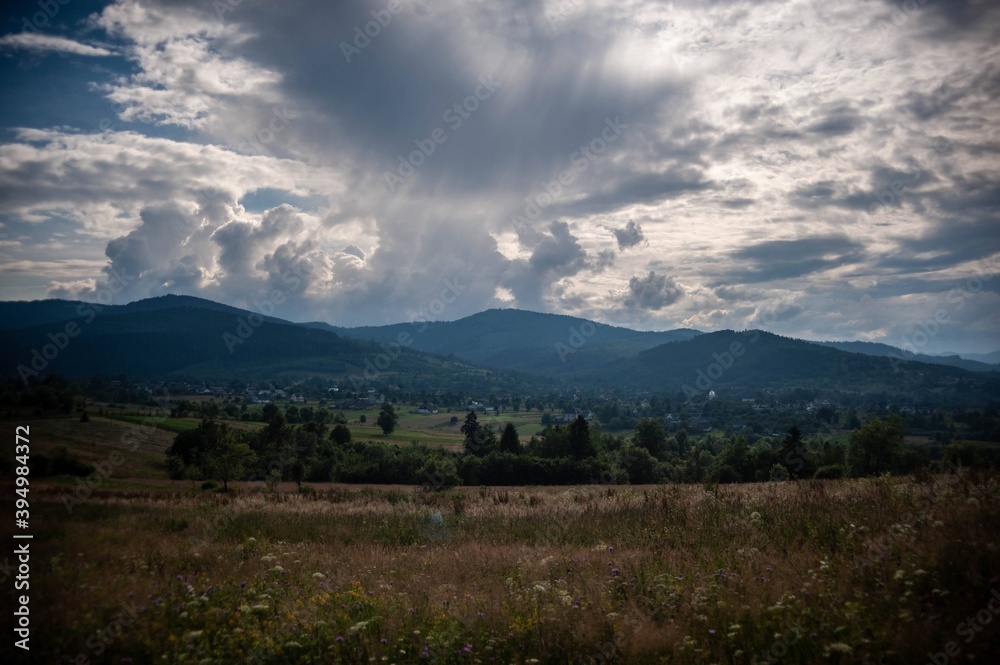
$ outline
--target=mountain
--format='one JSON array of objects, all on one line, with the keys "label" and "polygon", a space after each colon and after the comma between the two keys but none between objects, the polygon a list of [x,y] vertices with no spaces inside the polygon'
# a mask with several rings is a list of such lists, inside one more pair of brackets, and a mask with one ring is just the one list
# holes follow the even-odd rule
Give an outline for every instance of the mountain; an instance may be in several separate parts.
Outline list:
[{"label": "mountain", "polygon": [[998,371],[997,367],[987,363],[965,358],[955,354],[915,354],[896,347],[880,343],[854,341],[850,342],[823,341],[814,343],[850,352],[879,357],[889,357],[901,359],[914,360],[920,362],[956,367],[972,371],[985,372]]},{"label": "mountain", "polygon": [[397,341],[400,335],[409,335],[414,349],[440,355],[453,355],[477,364],[495,368],[560,376],[587,369],[595,369],[619,359],[634,356],[642,351],[669,342],[690,339],[702,333],[691,329],[680,329],[662,332],[644,332],[608,325],[570,316],[539,313],[513,309],[491,309],[453,322],[419,322],[370,327],[338,328],[319,323],[303,324],[330,330],[347,337],[387,343]]},{"label": "mountain", "polygon": [[292,323],[198,298],[166,296],[96,310],[93,305],[68,301],[0,303],[0,362],[9,376],[55,373],[76,377],[123,374],[136,378],[188,379],[225,382],[325,377],[359,389],[370,384],[384,388],[391,383],[417,389],[439,389],[478,393],[567,391],[704,395],[714,389],[719,397],[753,397],[758,391],[798,388],[872,394],[972,404],[1000,397],[1000,371],[981,372],[926,362],[922,356],[902,359],[893,347],[864,343],[814,343],[757,331],[693,331],[639,332],[571,317],[514,310],[489,310],[454,322],[410,323],[361,328],[337,328],[325,323]]},{"label": "mountain", "polygon": [[107,306],[98,313],[90,304],[65,301],[46,301],[30,303],[0,303],[5,326],[0,331],[0,362],[9,376],[56,373],[75,377],[124,374],[136,378],[176,378],[223,381],[320,376],[336,377],[361,386],[367,380],[391,383],[405,376],[407,385],[488,390],[498,378],[471,364],[403,348],[387,350],[376,343],[345,338],[330,331],[307,327],[197,298],[166,296],[119,306]]},{"label": "mountain", "polygon": [[581,372],[573,377],[574,381],[591,384],[609,391],[627,389],[672,394],[680,391],[692,396],[715,390],[719,397],[752,397],[758,390],[800,388],[827,389],[855,393],[882,393],[915,397],[946,396],[950,398],[995,399],[1000,395],[1000,373],[973,373],[963,369],[895,358],[848,352],[828,346],[754,330],[740,332],[724,330],[697,336],[687,341],[664,344],[610,364],[599,371]]},{"label": "mountain", "polygon": [[[50,325],[75,319],[89,320],[98,315],[102,316],[157,311],[174,308],[185,307],[224,312],[234,315],[245,315],[250,313],[238,308],[197,297],[175,295],[171,294],[139,300],[123,305],[103,305],[95,303],[53,299],[52,300],[0,302],[0,330],[11,330],[21,328]],[[288,323],[278,319],[267,317],[268,321]]]},{"label": "mountain", "polygon": [[993,365],[1000,365],[1000,351],[995,351],[990,353],[984,354],[967,353],[963,354],[948,354],[951,355],[959,355],[966,359]]}]

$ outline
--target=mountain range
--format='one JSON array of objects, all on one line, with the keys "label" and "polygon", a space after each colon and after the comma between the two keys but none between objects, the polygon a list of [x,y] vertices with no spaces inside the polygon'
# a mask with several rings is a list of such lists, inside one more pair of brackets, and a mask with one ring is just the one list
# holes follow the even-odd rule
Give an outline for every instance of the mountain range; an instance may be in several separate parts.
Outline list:
[{"label": "mountain range", "polygon": [[703,394],[709,390],[747,397],[759,390],[809,386],[843,391],[985,399],[1000,397],[1000,366],[952,356],[913,355],[888,345],[865,342],[810,342],[753,330],[704,332],[688,329],[647,333],[567,316],[508,309],[489,310],[452,322],[421,322],[350,328],[322,322],[294,323],[199,298],[168,295],[121,305],[104,306],[64,300],[0,302],[0,359],[6,375],[22,378],[54,372],[70,376],[119,375],[147,378],[186,378],[200,380],[281,380],[312,377],[329,378],[358,387],[392,382],[412,388],[436,388],[472,391],[572,389],[577,390]]}]

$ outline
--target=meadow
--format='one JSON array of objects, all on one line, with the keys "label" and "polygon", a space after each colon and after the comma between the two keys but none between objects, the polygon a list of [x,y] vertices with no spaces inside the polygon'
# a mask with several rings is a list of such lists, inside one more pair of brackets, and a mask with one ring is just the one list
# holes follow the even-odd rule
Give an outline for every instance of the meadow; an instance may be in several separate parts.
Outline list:
[{"label": "meadow", "polygon": [[1000,582],[998,478],[969,475],[771,483],[755,485],[537,488],[462,488],[440,493],[408,488],[322,487],[299,493],[291,483],[271,493],[256,485],[231,494],[193,490],[185,483],[151,489],[98,489],[69,513],[62,502],[69,486],[52,482],[33,490],[34,549],[35,662],[70,663],[427,663],[754,663],[917,663],[957,641],[962,657],[1000,655],[996,625],[980,625],[967,644],[959,624],[985,610]]},{"label": "meadow", "polygon": [[[303,485],[240,482],[230,493],[201,489],[198,482],[168,480],[163,460],[174,432],[96,416],[84,425],[75,418],[23,419],[32,431],[32,454],[54,455],[61,446],[78,461],[110,471],[89,481],[64,475],[31,479],[32,555],[31,599],[33,628],[31,663],[366,663],[943,663],[1000,656],[1000,640],[990,603],[1000,595],[1000,476],[987,472],[725,485],[526,487],[461,487],[439,492],[404,486]],[[450,415],[401,418],[401,428],[451,436]],[[3,481],[4,492],[13,497],[13,482]],[[188,421],[168,422],[177,431]]]}]

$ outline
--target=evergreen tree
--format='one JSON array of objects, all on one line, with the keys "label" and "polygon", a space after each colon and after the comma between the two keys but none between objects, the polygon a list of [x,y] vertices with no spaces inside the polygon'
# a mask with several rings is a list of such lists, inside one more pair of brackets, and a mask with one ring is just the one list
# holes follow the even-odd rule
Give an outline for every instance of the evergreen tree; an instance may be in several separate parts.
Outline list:
[{"label": "evergreen tree", "polygon": [[500,440],[500,450],[505,452],[518,453],[521,451],[521,447],[518,433],[515,427],[512,423],[507,423],[502,433]]}]

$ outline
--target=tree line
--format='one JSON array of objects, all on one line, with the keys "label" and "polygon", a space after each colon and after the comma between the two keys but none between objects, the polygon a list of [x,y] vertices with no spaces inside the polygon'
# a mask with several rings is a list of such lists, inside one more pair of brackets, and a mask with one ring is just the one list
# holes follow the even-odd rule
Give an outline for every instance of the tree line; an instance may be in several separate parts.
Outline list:
[{"label": "tree line", "polygon": [[[314,422],[292,425],[278,412],[262,430],[251,432],[206,418],[196,429],[178,433],[166,457],[171,477],[220,482],[225,490],[235,480],[326,482],[412,484],[440,490],[456,485],[630,484],[715,482],[724,483],[874,475],[959,466],[1000,467],[1000,456],[960,443],[951,444],[941,460],[932,460],[925,449],[904,445],[903,423],[896,414],[883,419],[874,417],[850,433],[846,446],[830,440],[806,442],[796,425],[778,440],[762,439],[750,445],[741,434],[724,438],[689,436],[683,429],[669,435],[657,419],[640,420],[629,437],[604,433],[581,417],[565,425],[549,425],[525,442],[510,422],[498,431],[489,423],[481,423],[476,412],[468,413],[462,425],[463,449],[456,452],[423,444],[398,445],[390,442],[355,440],[345,418],[339,414],[332,425]],[[393,405],[386,403],[376,421],[385,435],[391,434],[398,422]]]}]

